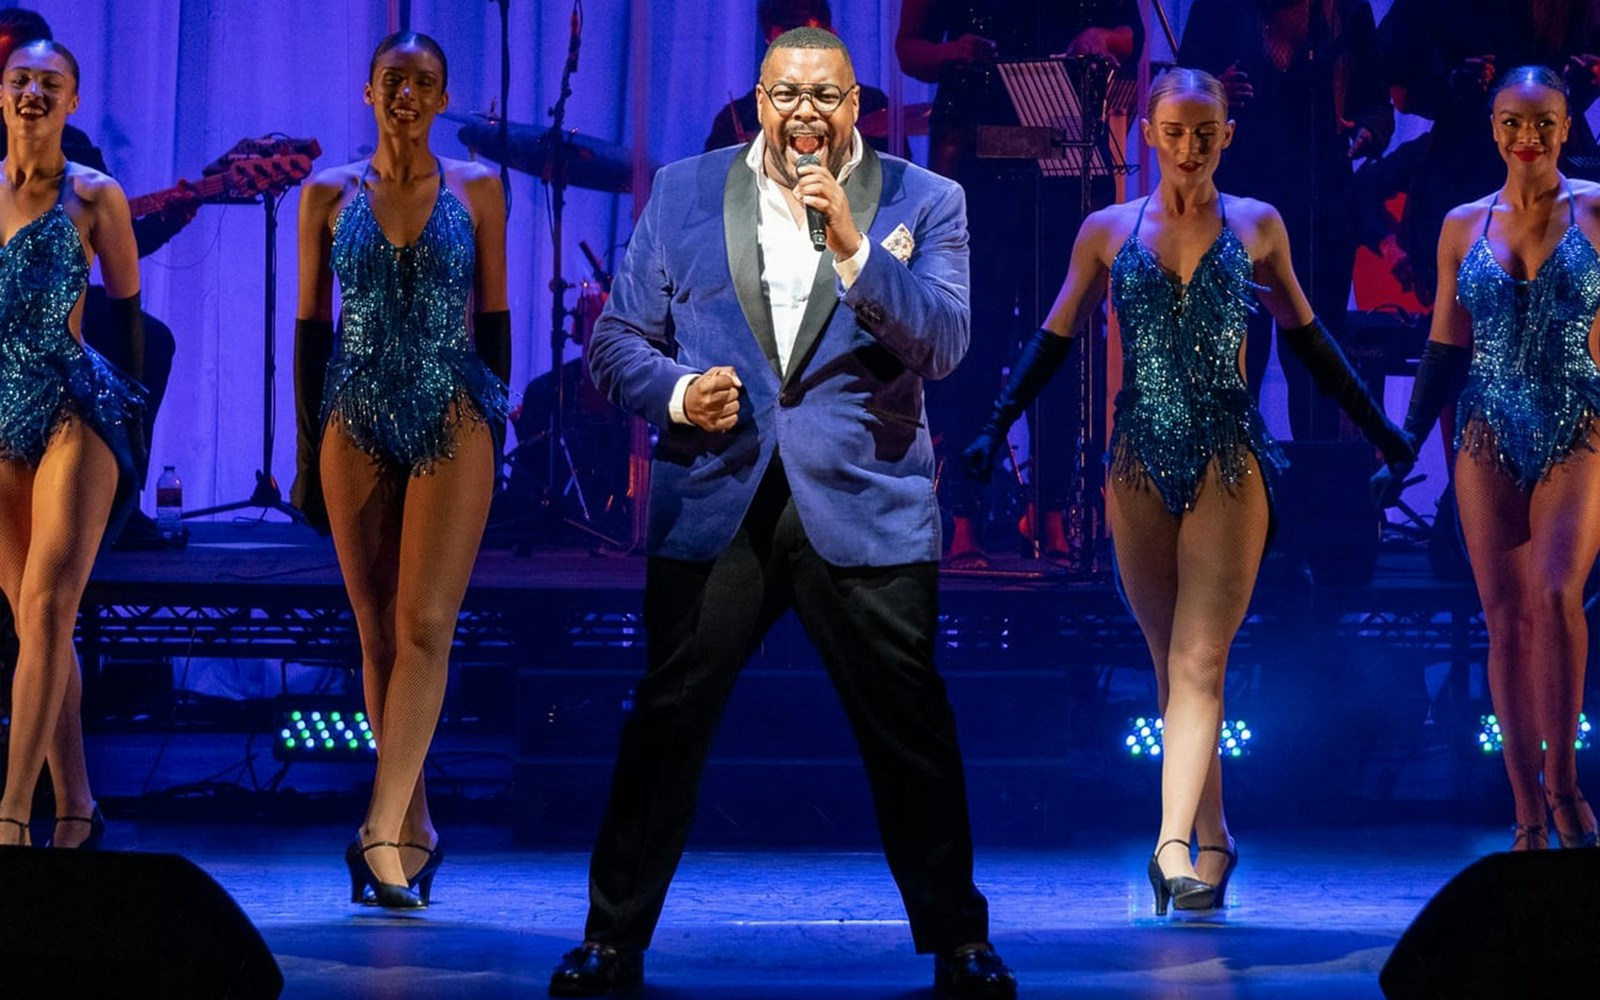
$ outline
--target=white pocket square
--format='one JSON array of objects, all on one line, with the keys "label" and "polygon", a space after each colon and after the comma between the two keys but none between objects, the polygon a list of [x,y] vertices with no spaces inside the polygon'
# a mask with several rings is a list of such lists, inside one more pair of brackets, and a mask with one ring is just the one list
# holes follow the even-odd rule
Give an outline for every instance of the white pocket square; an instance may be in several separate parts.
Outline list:
[{"label": "white pocket square", "polygon": [[908,261],[915,247],[915,240],[910,232],[902,222],[882,241],[881,246],[895,258],[903,264]]}]

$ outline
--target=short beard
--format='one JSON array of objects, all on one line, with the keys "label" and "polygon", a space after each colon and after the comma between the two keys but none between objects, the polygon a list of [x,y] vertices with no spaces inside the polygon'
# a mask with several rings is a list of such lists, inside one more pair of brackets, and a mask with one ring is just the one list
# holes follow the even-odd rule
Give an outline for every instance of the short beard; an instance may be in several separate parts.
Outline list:
[{"label": "short beard", "polygon": [[[798,174],[792,169],[787,156],[788,148],[788,135],[784,134],[781,145],[775,145],[769,141],[767,145],[768,173],[786,186],[792,188],[798,183]],[[826,147],[826,159],[822,160],[832,176],[837,179],[848,161],[853,150],[853,131],[842,145],[831,144]]]}]

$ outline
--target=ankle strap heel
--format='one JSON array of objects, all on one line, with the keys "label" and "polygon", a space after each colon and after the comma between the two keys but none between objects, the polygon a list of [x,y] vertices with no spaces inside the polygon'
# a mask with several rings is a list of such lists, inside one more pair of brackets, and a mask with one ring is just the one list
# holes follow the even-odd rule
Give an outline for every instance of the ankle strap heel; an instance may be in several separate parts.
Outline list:
[{"label": "ankle strap heel", "polygon": [[0,817],[0,823],[9,824],[16,826],[19,832],[17,841],[13,846],[23,847],[28,846],[29,825],[23,821],[8,817]]},{"label": "ankle strap heel", "polygon": [[1514,829],[1514,838],[1510,850],[1515,851],[1542,850],[1548,848],[1548,830],[1543,824],[1515,824]]},{"label": "ankle strap heel", "polygon": [[1152,855],[1147,867],[1147,874],[1153,891],[1156,916],[1166,916],[1169,903],[1179,910],[1201,910],[1213,908],[1216,895],[1215,887],[1197,878],[1186,876],[1167,877],[1160,867],[1158,860],[1160,852],[1167,846],[1180,843],[1186,850],[1186,857],[1190,845],[1188,841],[1174,838],[1160,843]]},{"label": "ankle strap heel", "polygon": [[[1547,805],[1551,814],[1552,823],[1562,848],[1593,848],[1600,842],[1600,836],[1595,827],[1584,828],[1584,813],[1588,811],[1586,801],[1580,791],[1571,794],[1547,793]],[[1555,822],[1562,813],[1567,813],[1575,822],[1578,832],[1570,834],[1563,831],[1559,822]]]},{"label": "ankle strap heel", "polygon": [[[56,816],[55,824],[70,823],[83,824],[89,826],[89,834],[74,848],[81,850],[95,850],[99,848],[104,837],[106,828],[105,819],[97,803],[93,808],[90,816]],[[47,846],[57,847],[53,839]]]},{"label": "ankle strap heel", "polygon": [[1230,844],[1226,846],[1215,846],[1203,845],[1198,848],[1198,853],[1210,852],[1223,854],[1227,859],[1222,875],[1215,882],[1215,905],[1221,907],[1225,905],[1226,891],[1230,880],[1239,860],[1236,842],[1230,840]]}]

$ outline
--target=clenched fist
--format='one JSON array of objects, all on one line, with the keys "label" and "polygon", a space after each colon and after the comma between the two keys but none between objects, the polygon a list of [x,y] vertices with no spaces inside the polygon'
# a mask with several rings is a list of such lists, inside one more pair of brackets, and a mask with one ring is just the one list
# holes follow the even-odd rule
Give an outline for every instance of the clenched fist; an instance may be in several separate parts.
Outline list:
[{"label": "clenched fist", "polygon": [[737,421],[742,383],[732,366],[715,366],[689,383],[685,393],[683,405],[685,416],[693,425],[707,431],[722,432],[733,428]]}]

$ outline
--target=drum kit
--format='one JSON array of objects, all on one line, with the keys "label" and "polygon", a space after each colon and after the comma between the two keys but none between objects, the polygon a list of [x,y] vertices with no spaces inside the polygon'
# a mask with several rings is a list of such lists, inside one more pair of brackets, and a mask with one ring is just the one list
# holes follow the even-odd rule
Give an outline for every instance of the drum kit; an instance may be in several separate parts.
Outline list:
[{"label": "drum kit", "polygon": [[[631,465],[644,456],[632,456],[626,417],[604,400],[583,373],[583,361],[566,362],[566,345],[579,343],[584,351],[609,294],[610,276],[603,261],[583,242],[582,248],[595,277],[575,285],[562,277],[559,253],[553,259],[551,357],[550,369],[527,385],[522,404],[512,415],[518,443],[507,457],[510,468],[503,502],[507,509],[493,514],[488,535],[526,554],[535,539],[545,540],[574,531],[611,549],[627,550],[636,531],[630,523]],[[459,124],[458,138],[473,154],[539,179],[549,189],[553,215],[558,218],[566,187],[616,194],[631,192],[635,169],[633,153],[621,145],[564,128],[508,121],[490,114],[446,112],[441,116]],[[568,309],[565,292],[576,289],[576,304]]]}]

